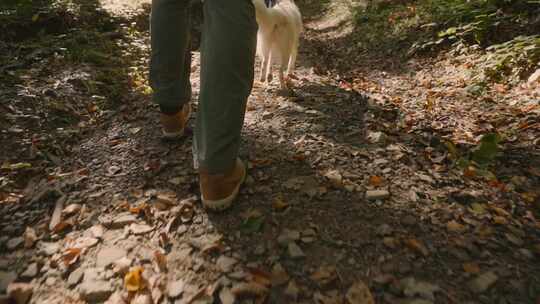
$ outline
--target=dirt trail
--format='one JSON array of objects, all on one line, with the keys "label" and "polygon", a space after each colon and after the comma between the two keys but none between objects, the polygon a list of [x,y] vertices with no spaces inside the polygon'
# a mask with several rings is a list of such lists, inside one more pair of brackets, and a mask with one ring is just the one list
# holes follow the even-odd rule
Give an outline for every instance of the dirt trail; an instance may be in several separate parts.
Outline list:
[{"label": "dirt trail", "polygon": [[[31,303],[72,303],[97,302],[120,303],[129,297],[123,280],[130,267],[142,266],[147,284],[130,303],[152,303],[162,298],[162,303],[232,303],[233,297],[249,296],[237,303],[292,303],[374,303],[354,297],[369,288],[376,303],[535,303],[540,297],[539,224],[518,192],[490,186],[451,168],[448,152],[427,138],[401,131],[396,124],[403,110],[382,101],[379,92],[351,90],[340,76],[326,70],[321,46],[328,37],[347,36],[352,30],[342,14],[312,2],[300,1],[306,20],[306,30],[299,56],[294,98],[276,95],[277,83],[268,91],[256,84],[248,103],[241,156],[250,162],[248,181],[233,209],[223,214],[207,214],[198,200],[197,178],[191,160],[191,137],[177,144],[160,141],[157,108],[138,93],[125,97],[125,104],[103,116],[92,131],[84,134],[68,158],[58,160],[53,181],[34,179],[24,194],[25,205],[2,205],[2,253],[0,277],[30,282],[34,288]],[[385,76],[384,70],[362,75],[392,92],[412,79]],[[58,233],[45,232],[54,205],[64,201],[62,219],[72,227],[57,227]],[[147,1],[103,1],[104,7],[116,14],[129,13]],[[138,40],[129,40],[128,48],[138,48],[144,57],[135,66],[143,71],[148,57],[148,33],[144,31]],[[24,224],[29,222],[40,238],[35,245],[24,248],[24,241],[32,237]],[[199,62],[195,52],[192,79],[197,97]]]}]

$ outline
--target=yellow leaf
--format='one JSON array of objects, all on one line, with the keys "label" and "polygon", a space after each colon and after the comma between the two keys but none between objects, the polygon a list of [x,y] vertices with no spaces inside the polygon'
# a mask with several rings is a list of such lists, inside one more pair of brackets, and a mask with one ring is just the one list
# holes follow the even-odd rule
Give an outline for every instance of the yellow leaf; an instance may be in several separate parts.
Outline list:
[{"label": "yellow leaf", "polygon": [[475,263],[472,262],[468,263],[464,263],[463,266],[464,271],[471,274],[475,274],[479,272],[480,272],[480,267]]},{"label": "yellow leaf", "polygon": [[37,22],[39,18],[39,13],[37,13],[33,15],[32,18],[32,22]]},{"label": "yellow leaf", "polygon": [[289,207],[289,204],[283,201],[281,195],[275,198],[272,203],[272,207],[274,211],[279,211],[277,212],[283,211]]},{"label": "yellow leaf", "polygon": [[135,267],[129,272],[125,275],[124,280],[124,284],[126,289],[131,292],[142,290],[145,288],[144,277],[143,279],[142,274],[144,270],[142,267],[138,266],[136,267]]}]

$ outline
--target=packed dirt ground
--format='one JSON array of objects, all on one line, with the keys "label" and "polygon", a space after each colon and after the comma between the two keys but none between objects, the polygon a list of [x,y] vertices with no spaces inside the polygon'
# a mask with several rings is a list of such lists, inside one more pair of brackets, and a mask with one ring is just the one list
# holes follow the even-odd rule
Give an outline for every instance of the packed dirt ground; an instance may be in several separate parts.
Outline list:
[{"label": "packed dirt ground", "polygon": [[[232,210],[219,214],[208,213],[201,207],[196,172],[192,167],[191,136],[180,142],[161,141],[157,107],[152,103],[146,79],[149,53],[148,1],[107,0],[102,2],[74,1],[75,20],[59,22],[45,14],[41,34],[19,27],[19,39],[0,40],[1,143],[0,210],[0,303],[9,303],[7,292],[18,303],[94,303],[396,303],[417,304],[440,303],[540,303],[540,84],[524,82],[511,87],[494,83],[482,96],[470,95],[468,73],[471,53],[442,52],[433,56],[407,58],[358,51],[354,36],[358,35],[347,7],[356,3],[298,0],[305,22],[293,94],[280,94],[276,80],[268,90],[257,82],[248,103],[241,157],[249,162],[249,178]],[[488,178],[482,172],[456,166],[456,161],[478,144],[481,135],[495,130],[506,133],[500,152],[488,171],[497,178]],[[195,51],[192,78],[195,110],[198,90],[199,53]]]}]

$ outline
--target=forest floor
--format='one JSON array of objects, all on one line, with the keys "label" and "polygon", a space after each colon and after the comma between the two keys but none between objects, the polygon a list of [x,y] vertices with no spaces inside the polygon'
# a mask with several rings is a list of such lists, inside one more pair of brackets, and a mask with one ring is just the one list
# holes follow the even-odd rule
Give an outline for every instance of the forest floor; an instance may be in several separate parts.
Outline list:
[{"label": "forest floor", "polygon": [[[157,107],[152,104],[146,79],[149,53],[148,1],[109,0],[101,2],[75,1],[70,12],[76,20],[48,18],[46,11],[32,22],[44,25],[39,33],[21,25],[17,37],[0,41],[0,90],[2,94],[0,121],[0,219],[0,303],[8,303],[6,290],[21,303],[31,294],[30,303],[318,303],[498,303],[540,303],[540,85],[522,83],[513,87],[495,83],[479,96],[470,93],[469,69],[474,55],[442,52],[437,55],[406,59],[381,53],[358,52],[355,38],[358,33],[344,1],[298,1],[305,20],[293,97],[279,96],[276,83],[267,91],[257,82],[248,103],[241,155],[249,164],[249,178],[232,210],[220,214],[207,213],[200,204],[196,172],[192,169],[191,138],[175,143],[161,141]],[[456,160],[471,155],[482,134],[496,131],[505,134],[497,157],[486,170],[456,166]],[[195,98],[198,92],[199,54],[195,51],[192,80]]]}]

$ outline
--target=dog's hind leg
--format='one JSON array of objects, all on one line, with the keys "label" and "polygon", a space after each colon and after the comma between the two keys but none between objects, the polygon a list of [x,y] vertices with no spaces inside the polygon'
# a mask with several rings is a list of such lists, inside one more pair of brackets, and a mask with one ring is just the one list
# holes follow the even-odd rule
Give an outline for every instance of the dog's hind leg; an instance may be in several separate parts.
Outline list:
[{"label": "dog's hind leg", "polygon": [[284,75],[286,68],[287,63],[290,62],[286,59],[290,59],[284,54],[281,54],[281,59],[279,71],[279,79],[280,85],[282,90],[286,90],[288,87],[288,86],[285,75]]},{"label": "dog's hind leg", "polygon": [[290,77],[294,71],[295,67],[298,49],[297,50],[297,45],[295,44],[291,52],[291,53],[288,64],[286,77]]}]

